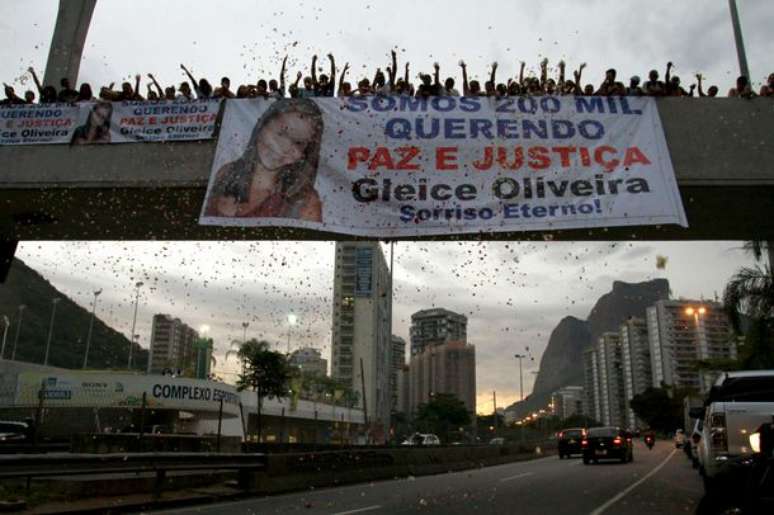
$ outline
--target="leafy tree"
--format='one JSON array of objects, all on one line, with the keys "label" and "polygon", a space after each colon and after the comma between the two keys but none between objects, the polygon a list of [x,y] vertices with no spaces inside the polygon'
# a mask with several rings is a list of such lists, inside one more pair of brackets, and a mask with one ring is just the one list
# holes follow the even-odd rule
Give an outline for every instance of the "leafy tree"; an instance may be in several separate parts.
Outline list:
[{"label": "leafy tree", "polygon": [[471,416],[464,403],[453,394],[440,393],[434,395],[428,403],[421,404],[418,408],[415,418],[415,425],[420,431],[437,434],[443,441],[448,441],[448,436],[451,431],[455,431],[461,427],[468,426],[471,422]]},{"label": "leafy tree", "polygon": [[238,356],[243,366],[243,371],[239,376],[237,387],[239,391],[252,389],[256,392],[258,409],[257,418],[257,431],[258,441],[261,441],[262,433],[261,415],[263,398],[284,398],[289,394],[290,368],[284,354],[270,350],[269,342],[252,339],[243,343],[238,350]]},{"label": "leafy tree", "polygon": [[689,392],[672,390],[668,388],[649,388],[640,394],[634,396],[630,402],[630,406],[637,416],[648,424],[652,429],[664,433],[669,433],[682,426],[683,404],[683,399]]},{"label": "leafy tree", "polygon": [[744,334],[744,345],[740,348],[739,357],[741,368],[763,369],[774,367],[774,277],[772,273],[774,269],[774,243],[753,241],[745,243],[745,247],[759,263],[763,260],[764,251],[767,251],[768,264],[758,264],[738,270],[726,286],[723,301],[736,334]]}]

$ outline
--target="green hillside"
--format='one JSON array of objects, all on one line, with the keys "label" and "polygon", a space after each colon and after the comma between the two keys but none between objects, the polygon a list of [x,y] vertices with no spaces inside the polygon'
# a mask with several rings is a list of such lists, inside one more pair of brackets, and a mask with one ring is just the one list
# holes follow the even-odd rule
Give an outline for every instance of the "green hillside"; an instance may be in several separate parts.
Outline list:
[{"label": "green hillside", "polygon": [[[58,290],[37,272],[18,259],[15,259],[5,284],[0,285],[0,318],[5,314],[12,322],[7,337],[4,358],[10,359],[17,329],[18,305],[25,305],[15,360],[42,363],[44,358],[53,298],[62,298],[57,307],[52,341],[49,357],[49,365],[66,368],[82,368],[86,340],[91,314],[89,308],[82,307]],[[94,322],[89,359],[89,368],[125,368],[128,361],[129,339],[105,324],[97,317]],[[146,370],[148,351],[135,344],[133,355],[133,369]]]}]

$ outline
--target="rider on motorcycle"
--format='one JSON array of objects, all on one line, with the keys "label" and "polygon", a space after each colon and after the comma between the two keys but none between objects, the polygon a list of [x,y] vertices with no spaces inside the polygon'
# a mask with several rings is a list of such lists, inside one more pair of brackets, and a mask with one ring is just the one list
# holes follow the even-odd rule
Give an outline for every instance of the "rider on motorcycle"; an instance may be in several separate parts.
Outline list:
[{"label": "rider on motorcycle", "polygon": [[655,443],[655,433],[652,431],[647,431],[644,436],[644,440],[649,449],[652,449]]}]

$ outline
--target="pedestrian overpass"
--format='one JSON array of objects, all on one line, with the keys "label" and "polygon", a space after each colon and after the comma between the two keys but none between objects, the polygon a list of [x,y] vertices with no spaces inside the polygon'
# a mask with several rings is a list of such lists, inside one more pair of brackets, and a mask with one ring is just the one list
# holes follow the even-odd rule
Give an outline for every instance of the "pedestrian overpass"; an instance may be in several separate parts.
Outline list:
[{"label": "pedestrian overpass", "polygon": [[[33,240],[329,240],[347,237],[316,231],[282,228],[236,228],[200,226],[198,221],[217,141],[91,146],[44,145],[0,147],[0,236],[6,241]],[[687,229],[676,226],[563,230],[549,233],[504,233],[455,235],[427,238],[434,240],[514,240],[537,239],[576,240],[774,240],[774,102],[766,98],[751,100],[731,99],[659,98],[658,105],[689,224]]]}]

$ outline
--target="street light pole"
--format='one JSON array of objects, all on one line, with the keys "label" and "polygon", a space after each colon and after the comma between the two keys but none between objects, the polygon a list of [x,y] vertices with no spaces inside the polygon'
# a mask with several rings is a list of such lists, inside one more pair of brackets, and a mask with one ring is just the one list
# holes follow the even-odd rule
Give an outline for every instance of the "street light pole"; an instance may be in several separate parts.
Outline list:
[{"label": "street light pole", "polygon": [[16,333],[14,338],[14,342],[11,355],[11,360],[14,361],[15,359],[16,350],[19,338],[22,321],[23,317],[23,313],[26,308],[26,305],[22,304],[18,306],[18,313],[19,313],[18,317],[17,328]]},{"label": "street light pole", "polygon": [[520,401],[524,401],[523,384],[523,377],[522,364],[522,360],[528,356],[520,354],[515,354],[514,357],[519,360],[519,368],[520,390]]},{"label": "street light pole", "polygon": [[751,81],[741,26],[736,0],[729,0],[729,5],[737,53],[740,71],[740,74]]},{"label": "street light pole", "polygon": [[85,369],[87,368],[89,349],[90,351],[90,345],[92,334],[98,296],[102,293],[102,289],[93,292],[94,296],[93,307],[91,315],[89,327],[87,335],[85,352],[83,364],[82,368]]},{"label": "street light pole", "polygon": [[52,337],[56,307],[59,302],[60,302],[61,298],[52,298],[52,310],[47,340],[44,357],[43,365],[47,367],[48,361],[51,341]]},{"label": "street light pole", "polygon": [[134,339],[139,300],[140,288],[145,283],[141,282],[137,282],[135,286],[136,288],[136,294],[132,327],[130,335],[131,339],[128,358],[128,370],[131,370],[132,366],[132,355],[133,353]]}]

